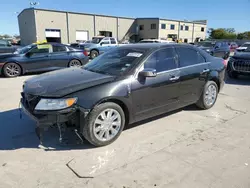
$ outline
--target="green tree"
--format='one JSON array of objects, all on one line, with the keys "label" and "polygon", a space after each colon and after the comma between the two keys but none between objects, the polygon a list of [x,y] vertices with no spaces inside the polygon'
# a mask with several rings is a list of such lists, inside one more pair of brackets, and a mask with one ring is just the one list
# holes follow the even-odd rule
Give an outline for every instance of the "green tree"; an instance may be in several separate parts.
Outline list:
[{"label": "green tree", "polygon": [[237,37],[236,32],[235,34],[235,29],[233,28],[224,28],[212,29],[213,28],[209,29],[209,35],[211,39],[236,39]]},{"label": "green tree", "polygon": [[239,33],[238,32],[237,39],[242,39],[240,40],[245,39],[250,39],[250,31],[245,31],[247,32]]}]

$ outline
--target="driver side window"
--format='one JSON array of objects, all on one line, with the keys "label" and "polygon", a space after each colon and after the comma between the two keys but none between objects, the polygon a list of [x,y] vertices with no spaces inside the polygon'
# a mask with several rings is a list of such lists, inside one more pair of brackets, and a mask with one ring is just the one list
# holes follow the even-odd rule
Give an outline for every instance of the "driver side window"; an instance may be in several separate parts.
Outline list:
[{"label": "driver side window", "polygon": [[177,64],[176,64],[174,56],[175,56],[174,50],[171,48],[165,48],[167,49],[162,49],[155,52],[148,58],[144,64],[144,68],[149,68],[156,69],[156,71],[157,73],[170,70],[175,69],[177,68]]},{"label": "driver side window", "polygon": [[40,48],[37,47],[33,48],[31,51],[30,49],[30,53],[35,54],[45,53],[49,53],[49,48]]}]

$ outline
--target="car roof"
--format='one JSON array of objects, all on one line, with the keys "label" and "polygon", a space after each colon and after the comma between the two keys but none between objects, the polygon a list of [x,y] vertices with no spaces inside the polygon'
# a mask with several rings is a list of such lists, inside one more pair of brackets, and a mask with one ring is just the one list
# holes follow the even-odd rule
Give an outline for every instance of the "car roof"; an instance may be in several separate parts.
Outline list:
[{"label": "car roof", "polygon": [[182,46],[193,47],[193,45],[180,43],[179,44],[177,43],[137,43],[135,44],[129,44],[121,46],[121,48],[134,48],[149,49],[154,49],[162,47],[175,46]]}]

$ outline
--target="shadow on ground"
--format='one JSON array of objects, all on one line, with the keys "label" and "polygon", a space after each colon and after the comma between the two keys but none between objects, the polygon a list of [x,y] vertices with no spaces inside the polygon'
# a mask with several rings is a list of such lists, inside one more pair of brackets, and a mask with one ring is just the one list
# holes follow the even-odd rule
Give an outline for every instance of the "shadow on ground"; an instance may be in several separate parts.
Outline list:
[{"label": "shadow on ground", "polygon": [[[23,113],[22,114],[22,119],[20,119],[20,113],[19,109],[9,110],[11,111],[0,112],[0,125],[1,129],[0,136],[0,150],[15,150],[23,148],[32,148],[36,149],[39,145],[39,140],[35,132],[36,123]],[[51,128],[47,131],[44,132],[44,146],[50,148],[50,150],[65,150],[86,149],[90,149],[95,148],[85,140],[84,140],[83,144],[73,131],[68,131],[65,135],[67,139],[68,144],[64,145],[59,143],[59,133],[57,127]],[[138,126],[142,126],[147,123],[173,114],[182,110],[177,110],[179,111],[174,111],[170,113],[166,113],[155,117],[144,120],[140,122],[129,125],[125,128],[125,131]],[[187,107],[187,109],[192,108],[196,109],[194,107]]]},{"label": "shadow on ground", "polygon": [[227,75],[225,82],[226,84],[233,85],[250,85],[250,77],[246,76],[240,76],[236,79],[229,78]]}]

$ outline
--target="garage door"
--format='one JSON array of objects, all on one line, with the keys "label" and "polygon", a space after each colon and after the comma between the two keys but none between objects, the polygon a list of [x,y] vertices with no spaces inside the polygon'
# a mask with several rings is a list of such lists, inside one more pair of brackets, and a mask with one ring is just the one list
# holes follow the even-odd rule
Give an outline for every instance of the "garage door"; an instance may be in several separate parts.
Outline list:
[{"label": "garage door", "polygon": [[45,32],[45,36],[47,37],[60,38],[61,37],[60,34],[60,30],[54,29],[46,29]]},{"label": "garage door", "polygon": [[88,31],[76,31],[76,41],[83,41],[88,40]]}]

